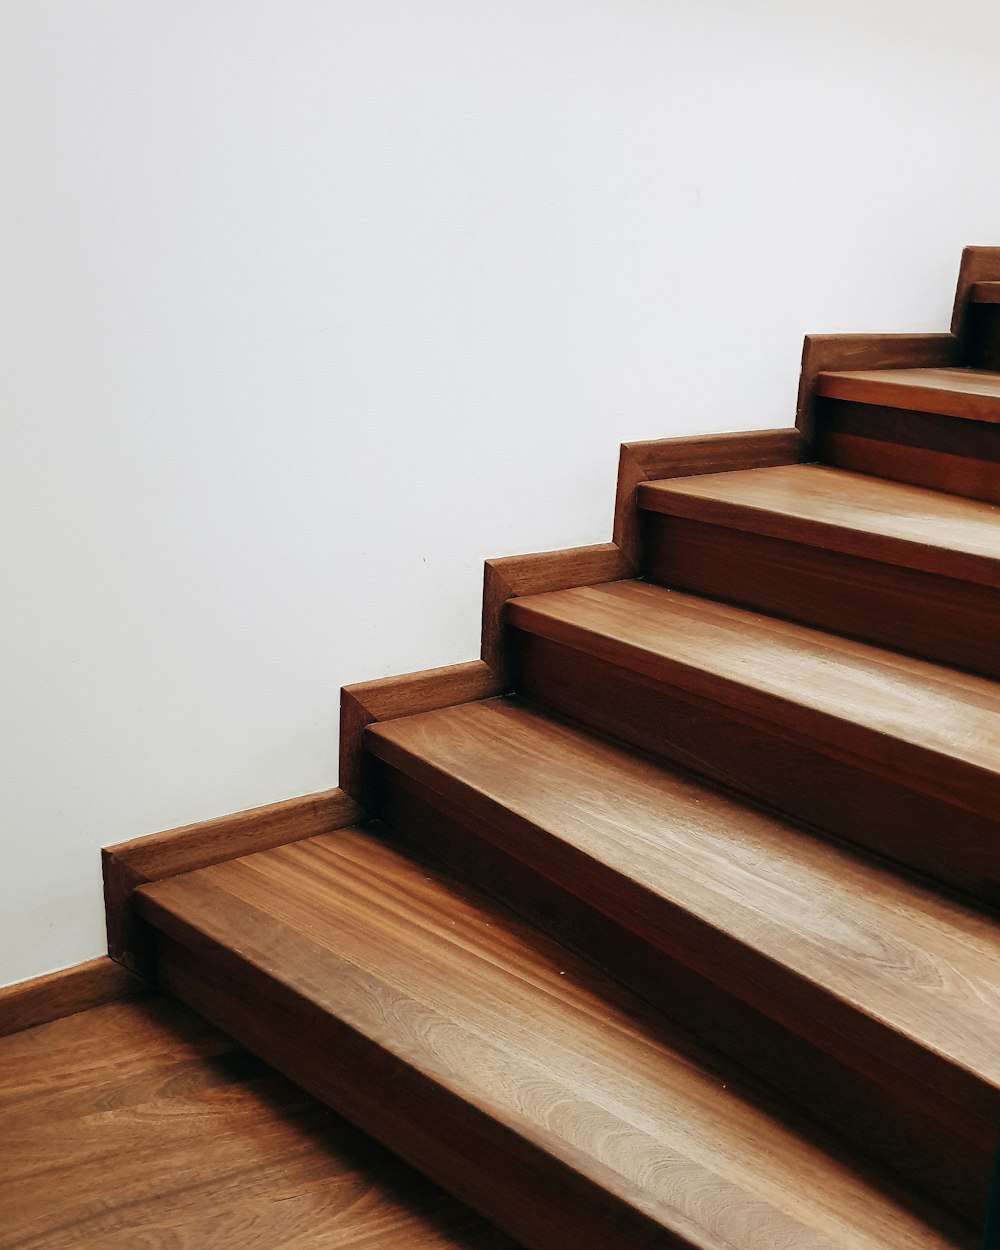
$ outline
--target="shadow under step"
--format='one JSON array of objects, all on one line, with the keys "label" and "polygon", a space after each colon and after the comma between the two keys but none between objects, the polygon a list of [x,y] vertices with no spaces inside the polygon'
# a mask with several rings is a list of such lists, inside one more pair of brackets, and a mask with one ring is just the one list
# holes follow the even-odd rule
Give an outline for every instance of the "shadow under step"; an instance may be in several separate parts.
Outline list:
[{"label": "shadow under step", "polygon": [[671,760],[820,829],[843,837],[995,905],[1000,898],[1000,686],[984,679],[706,599],[644,583],[628,581],[514,599],[506,606],[514,689],[530,700],[664,759]]},{"label": "shadow under step", "polygon": [[498,906],[390,848],[372,832],[356,828],[312,839],[144,887],[139,892],[142,915],[162,932],[161,972],[167,988],[534,1250],[652,1246],[747,1250],[926,1250],[975,1244],[960,1228],[915,1207],[887,1182],[799,1124],[751,1083],[713,1060],[619,988]]},{"label": "shadow under step", "polygon": [[954,367],[822,372],[816,379],[815,422],[815,448],[822,463],[1000,504],[1000,371]]},{"label": "shadow under step", "polygon": [[381,815],[451,871],[474,876],[516,909],[612,972],[680,1022],[973,1220],[982,1221],[1000,1117],[1000,1054],[995,1041],[1000,1008],[1000,923],[939,896],[857,854],[729,797],[688,775],[660,766],[510,699],[454,707],[369,728],[368,747],[380,760]]},{"label": "shadow under step", "polygon": [[996,642],[1000,617],[1000,509],[995,505],[818,465],[793,465],[640,484],[637,499],[644,518],[644,573],[655,582],[730,601],[995,677],[1000,675],[1000,648]]}]

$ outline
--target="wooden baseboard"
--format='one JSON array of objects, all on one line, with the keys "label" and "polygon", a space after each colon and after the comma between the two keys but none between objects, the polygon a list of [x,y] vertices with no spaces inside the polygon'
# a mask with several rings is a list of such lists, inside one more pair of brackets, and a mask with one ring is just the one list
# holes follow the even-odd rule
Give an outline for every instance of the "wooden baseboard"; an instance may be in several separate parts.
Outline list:
[{"label": "wooden baseboard", "polygon": [[132,895],[137,886],[341,828],[364,817],[363,809],[341,789],[332,789],[127,841],[102,850],[109,953],[111,958],[143,975],[150,975],[151,964],[141,925],[134,914]]},{"label": "wooden baseboard", "polygon": [[146,982],[108,957],[100,957],[53,973],[0,988],[0,1037],[9,1035],[99,1006],[140,996],[149,990]]},{"label": "wooden baseboard", "polygon": [[599,584],[635,576],[637,569],[615,542],[548,552],[494,559],[485,561],[482,627],[482,659],[505,681],[505,664],[503,650],[503,623],[504,607],[508,600],[518,596]]},{"label": "wooden baseboard", "polygon": [[645,481],[775,466],[797,463],[804,458],[802,436],[796,428],[790,428],[634,442],[621,445],[613,537],[628,564],[637,569],[641,563],[638,517],[635,499],[637,486]]},{"label": "wooden baseboard", "polygon": [[351,685],[341,690],[340,749],[340,782],[342,790],[364,804],[367,798],[367,780],[363,747],[365,730],[369,724],[437,710],[458,704],[497,696],[505,692],[502,683],[494,670],[480,659],[469,662]]},{"label": "wooden baseboard", "polygon": [[959,339],[952,333],[931,334],[831,334],[806,336],[804,341],[795,425],[802,435],[805,450],[803,458],[810,458],[812,454],[815,418],[816,376],[823,371],[956,366],[961,360]]}]

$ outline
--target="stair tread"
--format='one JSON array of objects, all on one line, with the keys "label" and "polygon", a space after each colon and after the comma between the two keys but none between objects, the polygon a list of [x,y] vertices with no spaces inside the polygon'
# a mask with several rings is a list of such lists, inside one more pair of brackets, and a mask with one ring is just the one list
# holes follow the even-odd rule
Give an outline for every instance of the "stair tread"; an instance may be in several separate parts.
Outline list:
[{"label": "stair tread", "polygon": [[788,539],[850,554],[887,559],[911,568],[1000,588],[1000,506],[833,468],[816,465],[791,465],[643,483],[639,488],[638,505],[649,511],[731,526],[777,538]]},{"label": "stair tread", "polygon": [[506,606],[510,624],[609,662],[625,665],[635,675],[682,686],[690,694],[732,706],[744,714],[822,741],[827,752],[921,786],[924,791],[995,818],[1000,802],[1000,687],[994,682],[796,624],[642,582],[625,581],[516,598]]},{"label": "stair tread", "polygon": [[372,751],[429,786],[461,786],[481,794],[614,872],[665,907],[681,909],[861,1012],[1000,1089],[1000,1054],[996,1045],[996,1022],[1000,1008],[1000,923],[881,867],[869,859],[807,833],[791,823],[751,807],[678,770],[648,762],[626,750],[510,699],[469,704],[382,724],[369,730]]},{"label": "stair tread", "polygon": [[907,1210],[902,1202],[820,1146],[656,1018],[627,994],[489,901],[408,859],[364,829],[340,831],[156,883],[140,890],[146,919],[224,946],[321,1012],[337,1017],[449,1093],[525,1138],[669,1235],[703,1247],[913,1250],[959,1244]]},{"label": "stair tread", "polygon": [[917,368],[820,372],[816,378],[816,391],[819,396],[889,407],[893,407],[987,422],[1000,422],[1000,372],[958,367],[954,368]]}]

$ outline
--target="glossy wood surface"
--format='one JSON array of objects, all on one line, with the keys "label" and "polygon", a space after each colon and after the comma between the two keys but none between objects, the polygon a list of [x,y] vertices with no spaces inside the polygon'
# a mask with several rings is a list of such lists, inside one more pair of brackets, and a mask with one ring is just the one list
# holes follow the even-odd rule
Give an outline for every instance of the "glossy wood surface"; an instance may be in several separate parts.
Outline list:
[{"label": "glossy wood surface", "polygon": [[[990,1109],[1000,1112],[1000,1054],[995,1031],[1000,1008],[1000,924],[935,894],[677,771],[659,765],[511,700],[455,708],[378,727],[369,736],[378,756],[481,816],[491,816],[498,841],[619,920],[659,941],[670,956],[692,961],[721,982],[767,1000],[769,1014],[809,1020],[810,1027],[839,1014],[841,1031],[858,1014],[915,1044],[911,1064],[927,1050],[991,1087]],[[834,1002],[800,1011],[806,984]],[[884,1036],[872,1046],[878,1062],[893,1039]]]},{"label": "glossy wood surface", "polygon": [[114,959],[147,976],[151,971],[149,953],[145,946],[146,936],[136,921],[132,897],[136,886],[337,828],[358,819],[362,812],[357,803],[340,788],[311,794],[116,844],[102,850],[105,903],[109,952]]},{"label": "glossy wood surface", "polygon": [[579,589],[513,601],[508,610],[513,625],[550,639],[563,642],[658,681],[673,682],[704,698],[735,703],[744,711],[823,742],[833,755],[860,760],[927,793],[991,817],[1000,812],[1000,689],[992,682],[799,626],[639,582],[619,582],[607,587]]},{"label": "glossy wood surface", "polygon": [[0,988],[0,1038],[101,1005],[142,996],[147,992],[147,985],[130,971],[105,956],[55,972]]},{"label": "glossy wood surface", "polygon": [[340,743],[340,785],[360,803],[368,798],[363,746],[365,730],[369,724],[474,700],[492,697],[505,692],[505,686],[497,673],[481,660],[469,662],[366,682],[344,687],[341,692]]},{"label": "glossy wood surface", "polygon": [[[749,1004],[746,983],[732,993],[713,981],[717,968],[704,975],[692,969],[690,959],[665,956],[659,930],[639,934],[636,925],[614,919],[621,907],[601,911],[587,900],[598,893],[588,866],[575,865],[555,878],[548,868],[554,861],[550,846],[534,844],[530,857],[524,853],[525,830],[488,807],[419,782],[406,772],[379,761],[380,814],[418,858],[491,893],[530,922],[627,986],[664,1016],[776,1089],[813,1124],[829,1126],[864,1158],[881,1161],[912,1183],[917,1193],[931,1197],[980,1227],[986,1200],[996,1133],[966,1106],[964,1110],[924,1082],[916,1083],[911,1072],[883,1064],[863,1065],[866,1054],[861,1046],[845,1047],[845,1060],[820,1047],[806,1017],[790,1027]],[[695,940],[696,955],[704,953],[704,944]],[[579,888],[584,873],[588,888]]]},{"label": "glossy wood surface", "polygon": [[971,285],[970,298],[973,303],[992,304],[1000,304],[1000,281],[995,280],[991,281],[977,281]]},{"label": "glossy wood surface", "polygon": [[990,371],[961,368],[916,368],[912,369],[866,370],[820,373],[816,380],[817,394],[824,397],[942,415],[960,419],[993,423],[1000,422],[1000,375]]},{"label": "glossy wood surface", "polygon": [[177,1003],[156,997],[133,1004],[101,1007],[0,1041],[0,1246],[5,1250],[153,1250],[321,1250],[334,1246],[396,1250],[515,1250],[509,1240]]},{"label": "glossy wood surface", "polygon": [[638,504],[643,509],[790,540],[996,588],[1000,587],[1000,506],[816,465],[798,465],[645,484],[639,491]]},{"label": "glossy wood surface", "polygon": [[[427,1138],[444,1138],[467,1107],[474,1130],[421,1162],[432,1173],[440,1160],[460,1170],[449,1179],[469,1195],[490,1176],[483,1200],[492,1215],[530,1246],[738,1245],[746,1250],[843,1246],[858,1250],[969,1244],[964,1234],[935,1232],[870,1173],[860,1173],[751,1085],[674,1033],[626,993],[483,897],[448,881],[360,830],[340,832],[143,888],[144,910],[170,938],[224,961],[237,948],[248,994],[270,993],[289,1018],[337,1019],[349,1029],[351,1069],[344,1098],[359,1100],[370,1083],[393,1088],[392,1114],[383,1108],[379,1132],[400,1134],[405,1144],[411,1092]],[[336,1082],[337,1051],[326,1049],[326,1079]],[[539,1183],[525,1199],[524,1164]],[[262,1032],[270,1016],[260,1010]]]}]

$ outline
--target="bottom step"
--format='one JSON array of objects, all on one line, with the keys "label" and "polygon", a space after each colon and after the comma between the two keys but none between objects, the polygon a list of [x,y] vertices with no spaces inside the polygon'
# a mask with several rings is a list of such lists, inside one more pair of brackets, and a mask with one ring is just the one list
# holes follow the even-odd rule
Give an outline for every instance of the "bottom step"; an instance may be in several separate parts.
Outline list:
[{"label": "bottom step", "polygon": [[795,1118],[747,1078],[713,1057],[606,978],[487,899],[404,856],[371,829],[352,828],[159,882],[139,890],[141,912],[161,933],[161,974],[169,989],[518,1239],[537,1250],[662,1246],[725,1250],[938,1250],[975,1245],[974,1237],[913,1202],[892,1183]]}]

